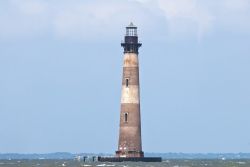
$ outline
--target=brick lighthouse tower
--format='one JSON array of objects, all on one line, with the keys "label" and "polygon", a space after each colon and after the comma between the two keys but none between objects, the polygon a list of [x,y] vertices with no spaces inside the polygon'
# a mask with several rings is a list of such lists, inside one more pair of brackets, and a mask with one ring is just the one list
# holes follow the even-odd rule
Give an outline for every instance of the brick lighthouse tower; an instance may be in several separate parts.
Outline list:
[{"label": "brick lighthouse tower", "polygon": [[137,27],[130,23],[130,25],[126,27],[126,33],[124,41],[121,45],[124,49],[123,66],[122,87],[121,98],[120,123],[118,149],[116,153],[115,157],[98,157],[98,161],[105,162],[113,162],[132,161],[155,162],[160,162],[162,161],[161,157],[144,157],[144,154],[142,150],[141,135],[141,128],[140,105],[140,97],[139,74],[139,69],[138,50],[141,45],[138,41],[137,31]]},{"label": "brick lighthouse tower", "polygon": [[140,108],[140,97],[139,74],[139,67],[138,54],[138,50],[141,45],[138,41],[137,31],[137,27],[130,23],[130,25],[126,27],[126,33],[124,41],[121,45],[124,49],[123,71],[122,84],[121,102],[120,119],[120,127],[119,136],[118,151],[116,151],[116,157],[144,157],[144,153],[142,152],[141,135],[141,131]]}]

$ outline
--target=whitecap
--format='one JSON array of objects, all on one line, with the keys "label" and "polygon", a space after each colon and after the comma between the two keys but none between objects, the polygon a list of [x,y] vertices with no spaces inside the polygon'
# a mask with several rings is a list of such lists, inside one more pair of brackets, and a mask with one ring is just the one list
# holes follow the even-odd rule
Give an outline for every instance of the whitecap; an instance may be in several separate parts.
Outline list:
[{"label": "whitecap", "polygon": [[242,161],[238,162],[238,164],[243,165],[247,163],[245,162],[240,162]]},{"label": "whitecap", "polygon": [[96,166],[105,166],[109,167],[116,166],[113,164],[100,164]]}]

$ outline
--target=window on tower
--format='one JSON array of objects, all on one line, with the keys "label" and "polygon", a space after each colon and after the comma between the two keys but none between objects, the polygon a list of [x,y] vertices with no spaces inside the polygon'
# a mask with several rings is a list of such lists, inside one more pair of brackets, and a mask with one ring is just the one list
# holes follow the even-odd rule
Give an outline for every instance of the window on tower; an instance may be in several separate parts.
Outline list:
[{"label": "window on tower", "polygon": [[129,81],[128,77],[126,80],[126,87],[128,87]]},{"label": "window on tower", "polygon": [[124,121],[125,123],[128,122],[128,113],[125,113],[124,116]]}]

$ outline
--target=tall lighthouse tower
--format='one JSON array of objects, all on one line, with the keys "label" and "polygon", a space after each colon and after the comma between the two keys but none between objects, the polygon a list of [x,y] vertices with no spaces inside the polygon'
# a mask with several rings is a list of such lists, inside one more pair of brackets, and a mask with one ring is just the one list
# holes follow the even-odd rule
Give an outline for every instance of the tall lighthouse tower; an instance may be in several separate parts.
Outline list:
[{"label": "tall lighthouse tower", "polygon": [[139,69],[138,50],[141,45],[138,41],[137,31],[137,27],[130,23],[130,25],[126,27],[126,33],[124,41],[121,45],[124,49],[123,71],[122,84],[121,102],[120,119],[120,127],[119,136],[118,151],[116,151],[116,157],[144,157],[144,153],[142,152],[141,135],[141,131],[140,108],[140,97],[139,74]]},{"label": "tall lighthouse tower", "polygon": [[141,45],[138,41],[137,31],[137,27],[130,23],[130,25],[126,27],[126,33],[124,41],[121,45],[124,49],[123,68],[122,85],[121,100],[120,119],[119,140],[118,145],[118,149],[115,157],[98,157],[98,161],[105,162],[113,162],[132,161],[155,162],[160,162],[162,161],[161,157],[144,157],[144,154],[142,150],[141,135],[141,129],[140,106],[140,97],[139,74],[139,69],[138,50]]}]

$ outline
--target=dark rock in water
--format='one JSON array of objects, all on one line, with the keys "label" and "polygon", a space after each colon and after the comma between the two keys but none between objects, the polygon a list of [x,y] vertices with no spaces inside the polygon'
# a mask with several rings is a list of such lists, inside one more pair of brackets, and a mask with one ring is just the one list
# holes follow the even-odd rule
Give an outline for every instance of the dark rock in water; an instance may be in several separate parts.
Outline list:
[{"label": "dark rock in water", "polygon": [[160,157],[98,157],[98,161],[103,162],[122,162],[126,161],[137,162],[162,162],[162,158]]}]

